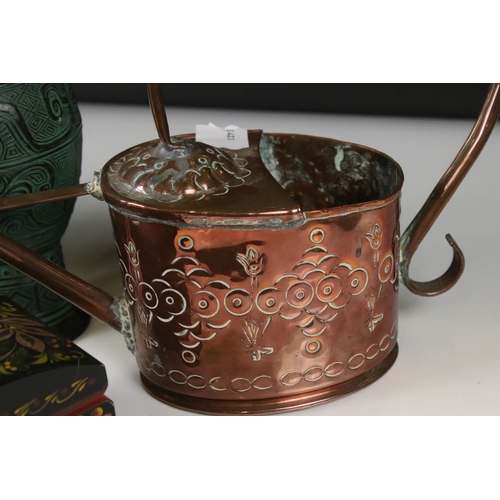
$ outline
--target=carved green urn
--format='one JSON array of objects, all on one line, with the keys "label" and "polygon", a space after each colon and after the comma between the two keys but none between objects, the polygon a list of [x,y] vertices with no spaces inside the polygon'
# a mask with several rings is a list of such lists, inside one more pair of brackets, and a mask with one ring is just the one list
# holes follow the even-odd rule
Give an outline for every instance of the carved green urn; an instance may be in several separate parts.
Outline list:
[{"label": "carved green urn", "polygon": [[[0,84],[0,197],[34,192],[78,184],[81,170],[82,135],[82,123],[75,97],[69,84]],[[0,232],[22,243],[60,266],[64,267],[63,255],[60,242],[74,207],[75,199],[36,205],[32,207],[0,212]],[[85,330],[89,322],[89,316],[42,286],[0,261],[0,291],[51,327],[58,334],[73,339]]]}]

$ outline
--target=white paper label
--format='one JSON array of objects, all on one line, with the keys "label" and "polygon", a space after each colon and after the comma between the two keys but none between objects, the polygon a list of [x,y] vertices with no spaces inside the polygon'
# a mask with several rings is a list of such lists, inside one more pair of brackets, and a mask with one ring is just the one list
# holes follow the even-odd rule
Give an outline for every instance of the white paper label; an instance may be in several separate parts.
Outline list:
[{"label": "white paper label", "polygon": [[219,147],[231,149],[239,149],[249,147],[248,132],[246,129],[242,129],[234,125],[230,125],[224,128],[218,127],[211,122],[207,125],[196,124],[196,135],[195,140],[215,147]]}]

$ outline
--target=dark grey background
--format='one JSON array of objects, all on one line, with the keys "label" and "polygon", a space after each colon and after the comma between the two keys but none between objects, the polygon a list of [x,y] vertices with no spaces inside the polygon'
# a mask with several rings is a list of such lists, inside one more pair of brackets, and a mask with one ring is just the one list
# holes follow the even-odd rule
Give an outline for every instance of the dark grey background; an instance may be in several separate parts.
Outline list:
[{"label": "dark grey background", "polygon": [[[275,110],[404,116],[417,116],[455,118],[476,118],[488,89],[488,84],[163,84],[163,98],[166,106],[234,108],[239,109]],[[83,102],[147,104],[146,84],[86,84],[73,84],[78,101]]]}]

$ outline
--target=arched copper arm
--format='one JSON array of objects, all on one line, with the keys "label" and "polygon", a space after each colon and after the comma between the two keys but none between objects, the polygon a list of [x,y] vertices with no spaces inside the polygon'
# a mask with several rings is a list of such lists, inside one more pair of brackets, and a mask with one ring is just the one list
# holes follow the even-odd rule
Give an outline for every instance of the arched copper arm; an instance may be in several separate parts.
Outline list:
[{"label": "arched copper arm", "polygon": [[464,269],[465,261],[463,253],[449,233],[446,237],[454,252],[452,263],[448,269],[440,278],[427,282],[420,282],[412,280],[409,276],[409,266],[412,258],[419,245],[466,175],[481,152],[489,137],[500,115],[500,84],[492,84],[489,89],[488,94],[480,114],[470,134],[454,160],[401,238],[401,264],[400,271],[402,279],[407,288],[416,294],[424,296],[431,296],[440,294],[450,289],[459,279]]},{"label": "arched copper arm", "polygon": [[158,134],[161,142],[168,145],[171,149],[180,149],[184,148],[184,144],[174,144],[171,139],[169,129],[167,118],[163,102],[162,95],[161,84],[157,83],[147,83],[148,97]]}]

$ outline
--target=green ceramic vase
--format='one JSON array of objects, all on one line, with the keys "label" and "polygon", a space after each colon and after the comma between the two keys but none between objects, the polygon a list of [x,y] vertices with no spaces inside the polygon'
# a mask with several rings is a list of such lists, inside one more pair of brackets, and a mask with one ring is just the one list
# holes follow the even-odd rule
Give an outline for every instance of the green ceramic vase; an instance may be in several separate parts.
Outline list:
[{"label": "green ceramic vase", "polygon": [[[66,84],[0,84],[0,197],[34,192],[78,184],[81,170],[82,134],[82,123],[76,100],[70,86]],[[0,232],[18,241],[62,267],[64,263],[60,241],[67,226],[75,203],[75,199],[36,205],[26,208],[0,212]],[[58,334],[74,340],[89,324],[89,316],[47,289],[0,261],[0,291],[51,327]]]}]

